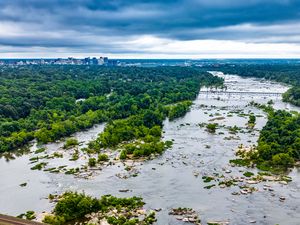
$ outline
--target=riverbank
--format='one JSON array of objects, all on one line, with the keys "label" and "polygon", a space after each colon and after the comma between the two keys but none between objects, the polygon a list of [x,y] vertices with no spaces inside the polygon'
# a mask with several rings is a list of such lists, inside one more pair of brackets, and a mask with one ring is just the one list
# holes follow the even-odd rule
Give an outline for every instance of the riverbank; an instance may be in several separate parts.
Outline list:
[{"label": "riverbank", "polygon": [[[235,152],[239,145],[251,146],[256,143],[261,129],[267,123],[267,114],[249,104],[250,100],[265,104],[270,99],[254,95],[219,95],[215,93],[199,94],[190,111],[184,117],[170,121],[164,121],[163,130],[163,140],[173,140],[173,147],[157,158],[147,162],[131,162],[139,175],[124,179],[118,178],[117,174],[127,174],[126,165],[120,164],[105,167],[89,180],[76,178],[71,175],[47,173],[43,171],[31,171],[29,160],[33,155],[24,155],[8,162],[1,158],[0,166],[5,184],[1,186],[0,202],[8,202],[0,207],[0,211],[13,215],[17,215],[28,210],[35,210],[38,214],[44,211],[50,212],[54,205],[47,198],[49,194],[61,194],[67,190],[82,191],[95,197],[107,194],[111,194],[119,197],[142,196],[146,204],[145,209],[161,209],[156,215],[158,225],[173,224],[185,224],[168,213],[174,208],[185,207],[194,209],[204,225],[211,221],[227,221],[231,224],[247,224],[254,221],[258,224],[298,225],[299,215],[300,196],[299,192],[300,184],[299,171],[294,169],[289,175],[293,180],[287,184],[280,184],[279,182],[267,181],[257,184],[249,184],[258,190],[245,195],[241,193],[240,185],[219,186],[220,182],[224,181],[223,176],[227,180],[238,177],[244,177],[243,173],[250,172],[256,175],[260,170],[240,167],[232,167],[228,161],[235,158]],[[238,76],[228,75],[225,80],[228,90],[259,91],[284,91],[288,88],[277,83],[256,79],[244,79]],[[296,107],[282,102],[280,97],[273,97],[274,107],[278,109],[285,109],[300,110]],[[96,133],[102,130],[80,132],[77,139],[84,144]],[[206,127],[200,127],[201,123],[219,123],[214,134],[206,131]],[[256,116],[255,128],[250,131],[247,125],[250,113]],[[209,183],[204,181],[203,176],[213,176],[218,177],[219,181]],[[52,143],[49,147],[54,151],[65,143]],[[28,182],[24,188],[19,186],[23,182]],[[237,132],[232,132],[235,126],[239,128]],[[216,187],[204,188],[215,183]],[[62,164],[62,161],[57,161],[57,166]],[[280,198],[284,196],[285,200],[281,202]],[[265,191],[264,184],[269,186]],[[235,191],[242,194],[234,195]],[[224,76],[220,73],[215,75]],[[81,137],[86,137],[85,141]],[[12,198],[17,200],[12,202]]]}]

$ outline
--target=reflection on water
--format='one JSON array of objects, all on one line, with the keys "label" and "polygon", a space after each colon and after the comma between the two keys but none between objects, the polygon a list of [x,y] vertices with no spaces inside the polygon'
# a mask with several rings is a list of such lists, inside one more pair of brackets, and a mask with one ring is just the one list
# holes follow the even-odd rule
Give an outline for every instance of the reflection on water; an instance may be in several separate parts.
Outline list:
[{"label": "reflection on water", "polygon": [[[275,108],[298,110],[298,108],[282,102],[279,97],[266,97],[259,95],[221,95],[211,94],[200,94],[195,101],[191,111],[184,117],[171,122],[167,120],[164,123],[164,140],[174,140],[174,145],[161,156],[151,161],[134,163],[136,168],[140,172],[138,176],[127,179],[119,179],[115,174],[125,172],[122,164],[103,168],[98,175],[89,180],[77,179],[73,176],[61,174],[54,174],[30,170],[29,158],[34,154],[24,155],[8,162],[3,156],[0,160],[1,181],[0,192],[0,212],[15,215],[32,209],[37,212],[50,211],[52,206],[46,198],[49,193],[60,193],[66,190],[74,190],[83,191],[94,196],[99,196],[105,194],[113,194],[119,196],[130,196],[134,195],[143,196],[148,208],[163,208],[157,214],[158,220],[157,224],[163,225],[170,224],[183,224],[167,214],[172,207],[193,207],[198,213],[204,225],[207,220],[217,220],[230,221],[230,224],[247,224],[251,221],[256,221],[256,224],[281,224],[298,225],[300,220],[300,197],[299,190],[300,186],[299,171],[294,170],[289,174],[294,180],[287,185],[269,182],[274,192],[265,191],[262,184],[256,184],[259,191],[249,195],[232,196],[233,191],[239,191],[239,187],[203,189],[207,184],[203,183],[202,176],[231,170],[230,176],[237,176],[246,171],[256,172],[256,169],[251,169],[232,167],[228,163],[230,159],[234,158],[235,150],[240,144],[249,145],[255,144],[259,134],[259,130],[266,124],[266,114],[248,104],[253,100],[260,103],[265,103],[272,98]],[[243,79],[237,76],[225,76],[227,90],[282,92],[286,91],[287,87],[277,83],[254,79]],[[243,130],[247,129],[248,114],[252,112],[257,116],[257,123],[253,132],[240,132],[235,135],[230,134],[227,128],[235,125]],[[76,133],[76,137],[85,144],[103,130],[104,124],[87,131]],[[198,125],[217,117],[225,117],[216,121],[220,127],[215,134],[210,134]],[[62,146],[63,142],[47,144],[47,152],[53,152]],[[278,201],[280,196],[285,196],[286,200],[282,202]],[[128,193],[118,192],[122,189],[130,189]],[[27,182],[27,187],[20,187],[19,184]],[[75,160],[74,164],[83,162]],[[214,74],[223,76],[220,72]]]}]

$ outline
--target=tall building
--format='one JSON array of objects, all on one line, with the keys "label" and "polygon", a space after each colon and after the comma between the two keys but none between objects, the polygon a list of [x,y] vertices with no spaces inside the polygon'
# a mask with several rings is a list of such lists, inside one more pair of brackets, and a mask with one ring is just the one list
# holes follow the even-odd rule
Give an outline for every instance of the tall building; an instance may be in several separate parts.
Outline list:
[{"label": "tall building", "polygon": [[101,56],[98,60],[98,65],[104,65],[104,58],[102,57]]},{"label": "tall building", "polygon": [[108,61],[108,57],[104,57],[103,60],[104,60],[104,64],[107,65],[109,60]]},{"label": "tall building", "polygon": [[95,57],[93,57],[92,60],[92,65],[98,65],[98,59]]},{"label": "tall building", "polygon": [[89,65],[90,63],[90,57],[86,57],[88,58],[84,58],[84,61],[83,59],[84,64]]}]

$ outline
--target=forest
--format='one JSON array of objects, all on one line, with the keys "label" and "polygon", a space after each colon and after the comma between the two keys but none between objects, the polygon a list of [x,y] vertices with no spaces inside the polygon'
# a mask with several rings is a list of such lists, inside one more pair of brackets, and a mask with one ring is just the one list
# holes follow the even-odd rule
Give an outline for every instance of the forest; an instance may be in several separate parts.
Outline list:
[{"label": "forest", "polygon": [[[0,78],[0,153],[22,147],[35,138],[41,143],[51,142],[92,126],[97,123],[108,122],[108,125],[103,135],[99,137],[98,144],[105,145],[105,138],[112,141],[110,145],[134,138],[145,137],[149,138],[149,132],[151,133],[155,126],[161,127],[163,119],[169,116],[173,119],[182,115],[187,111],[190,105],[189,101],[195,99],[201,86],[220,86],[223,82],[222,78],[217,78],[198,68],[176,67],[166,67],[144,68],[130,67],[126,68],[118,67],[76,66],[57,66],[36,66],[1,67]],[[122,125],[137,126],[135,133],[118,131],[118,137],[108,135],[111,131],[118,129]],[[133,124],[129,122],[137,118],[140,124]],[[151,135],[155,138],[159,134]]]},{"label": "forest", "polygon": [[268,121],[260,133],[257,149],[258,151],[257,162],[261,168],[268,167],[268,166],[275,167],[282,167],[284,168],[293,167],[295,162],[300,160],[300,115],[298,114],[294,115],[286,111],[279,110],[277,111],[272,111],[269,115]]},{"label": "forest", "polygon": [[237,151],[237,155],[241,157],[241,159],[231,160],[231,162],[241,165],[249,166],[254,163],[259,169],[268,171],[277,172],[284,171],[295,166],[300,159],[300,114],[296,112],[290,112],[283,110],[276,110],[270,105],[263,105],[256,103],[251,103],[264,111],[268,114],[268,120],[266,124],[260,132],[259,138],[256,147],[249,150],[244,149],[242,147]]}]

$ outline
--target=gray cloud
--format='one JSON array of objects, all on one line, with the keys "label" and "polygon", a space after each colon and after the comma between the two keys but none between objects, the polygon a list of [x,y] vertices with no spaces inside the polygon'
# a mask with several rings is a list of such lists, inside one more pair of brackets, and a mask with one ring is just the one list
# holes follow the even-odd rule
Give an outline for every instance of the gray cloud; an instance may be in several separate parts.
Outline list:
[{"label": "gray cloud", "polygon": [[148,35],[175,40],[197,40],[201,39],[226,40],[237,40],[251,42],[298,43],[300,34],[300,2],[296,0],[249,0],[245,1],[237,0],[151,0],[113,0],[109,1],[97,0],[1,0],[0,5],[0,26],[4,24],[6,29],[0,30],[0,46],[28,47],[65,48],[76,51],[95,51],[99,49],[111,52],[126,52],[128,48],[122,45],[138,35]]}]

